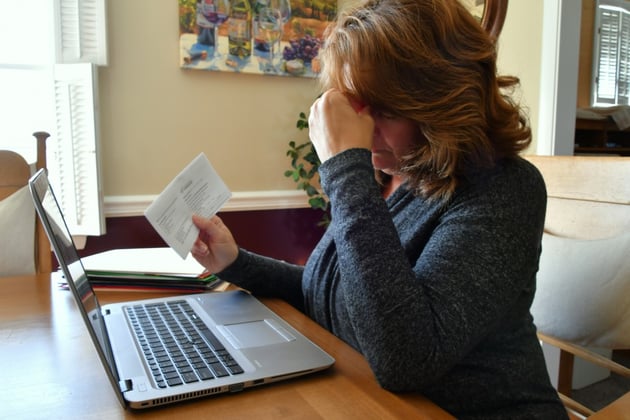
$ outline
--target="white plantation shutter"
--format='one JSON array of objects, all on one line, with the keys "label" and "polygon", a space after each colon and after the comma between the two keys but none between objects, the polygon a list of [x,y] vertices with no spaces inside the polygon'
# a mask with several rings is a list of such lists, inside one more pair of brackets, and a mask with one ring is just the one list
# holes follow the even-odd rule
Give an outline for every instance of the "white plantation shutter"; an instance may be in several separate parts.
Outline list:
[{"label": "white plantation shutter", "polygon": [[617,88],[618,97],[617,104],[622,104],[626,105],[630,103],[630,13],[626,12],[622,16],[622,21],[620,34],[619,51],[619,58],[618,89]]},{"label": "white plantation shutter", "polygon": [[596,38],[594,56],[594,70],[595,80],[593,86],[593,105],[626,105],[630,103],[630,3],[616,0],[599,0],[597,4],[596,21]]},{"label": "white plantation shutter", "polygon": [[57,63],[68,63],[87,62],[99,65],[107,65],[106,8],[105,0],[55,0],[55,21],[56,59]]},{"label": "white plantation shutter", "polygon": [[618,53],[619,25],[619,19],[618,12],[606,9],[601,9],[600,13],[599,54],[599,59],[596,88],[596,102],[614,104],[616,96],[617,62]]},{"label": "white plantation shutter", "polygon": [[54,112],[56,123],[50,146],[55,164],[49,166],[54,187],[59,190],[57,194],[66,216],[66,220],[73,235],[79,236],[102,235],[105,231],[105,227],[98,155],[98,92],[97,65],[107,65],[106,20],[105,0],[54,0],[55,59],[54,72]]},{"label": "white plantation shutter", "polygon": [[48,147],[53,157],[49,169],[52,182],[65,213],[68,225],[73,235],[101,235],[104,231],[104,221],[102,209],[102,198],[99,179],[99,168],[97,156],[98,134],[98,123],[95,110],[98,98],[97,66],[88,63],[55,65],[54,74],[54,94],[56,125],[56,135],[50,139]]}]

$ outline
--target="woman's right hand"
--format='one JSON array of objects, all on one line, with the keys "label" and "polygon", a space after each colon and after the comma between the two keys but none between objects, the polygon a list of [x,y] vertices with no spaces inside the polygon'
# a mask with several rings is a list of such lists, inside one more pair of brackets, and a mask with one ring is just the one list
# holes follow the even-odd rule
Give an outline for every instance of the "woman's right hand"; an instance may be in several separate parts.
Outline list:
[{"label": "woman's right hand", "polygon": [[192,221],[199,230],[199,234],[191,250],[192,256],[211,273],[218,273],[222,271],[234,262],[238,255],[239,249],[230,231],[218,216],[214,216],[209,219],[197,215],[193,215]]},{"label": "woman's right hand", "polygon": [[329,158],[345,150],[353,148],[363,148],[371,150],[372,146],[374,129],[374,121],[370,113],[370,109],[354,98],[350,97],[336,89],[330,89],[322,94],[311,106],[309,118],[309,137],[322,164]]}]

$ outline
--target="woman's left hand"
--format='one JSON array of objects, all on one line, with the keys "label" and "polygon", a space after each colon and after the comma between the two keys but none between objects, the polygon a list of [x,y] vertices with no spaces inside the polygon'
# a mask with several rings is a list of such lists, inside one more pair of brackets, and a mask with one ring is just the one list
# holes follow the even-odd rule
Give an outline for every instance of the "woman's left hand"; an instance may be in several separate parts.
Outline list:
[{"label": "woman's left hand", "polygon": [[311,105],[309,120],[309,136],[322,163],[331,157],[345,150],[353,148],[364,148],[370,150],[372,146],[374,123],[368,108],[363,106],[334,88],[327,91]]}]

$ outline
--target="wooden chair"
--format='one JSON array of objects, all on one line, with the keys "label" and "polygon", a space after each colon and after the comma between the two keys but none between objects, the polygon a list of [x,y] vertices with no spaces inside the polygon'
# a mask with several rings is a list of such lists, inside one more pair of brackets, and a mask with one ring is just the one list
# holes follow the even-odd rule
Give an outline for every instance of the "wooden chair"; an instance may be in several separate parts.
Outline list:
[{"label": "wooden chair", "polygon": [[[0,150],[0,200],[3,200],[26,186],[31,175],[31,170],[30,166],[23,157],[14,152],[5,150]],[[49,241],[41,225],[39,218],[35,215],[35,233],[33,254],[35,271],[38,273],[44,273],[51,272],[52,268],[51,249]],[[37,154],[36,169],[46,168],[46,140],[50,135],[45,132],[34,132],[37,143]],[[15,244],[10,245],[5,243],[3,246],[15,246]]]},{"label": "wooden chair", "polygon": [[541,172],[546,182],[548,198],[543,245],[538,276],[536,297],[532,306],[532,312],[542,342],[560,349],[557,388],[566,408],[584,416],[592,415],[594,411],[570,399],[573,379],[574,358],[577,357],[623,376],[630,377],[630,369],[588,349],[591,348],[616,349],[630,349],[630,219],[630,158],[605,156],[526,156]]}]

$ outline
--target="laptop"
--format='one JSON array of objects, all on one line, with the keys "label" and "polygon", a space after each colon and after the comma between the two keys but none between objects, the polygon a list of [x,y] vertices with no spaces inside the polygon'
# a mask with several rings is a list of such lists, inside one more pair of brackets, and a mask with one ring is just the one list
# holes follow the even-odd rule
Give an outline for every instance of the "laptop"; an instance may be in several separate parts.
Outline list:
[{"label": "laptop", "polygon": [[335,360],[247,292],[235,291],[181,295],[163,298],[131,301],[101,306],[89,281],[48,179],[46,171],[41,168],[28,182],[36,209],[107,374],[123,407],[141,409],[206,396],[236,391],[297,377],[326,369],[333,365]]}]

